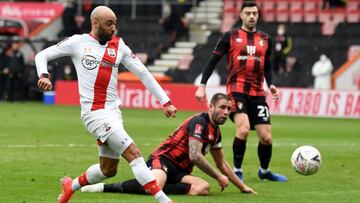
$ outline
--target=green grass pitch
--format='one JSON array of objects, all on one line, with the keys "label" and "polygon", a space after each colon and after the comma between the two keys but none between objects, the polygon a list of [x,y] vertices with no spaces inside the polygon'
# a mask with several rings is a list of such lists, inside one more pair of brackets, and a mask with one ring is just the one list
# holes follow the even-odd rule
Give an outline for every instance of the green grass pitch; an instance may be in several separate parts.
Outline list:
[{"label": "green grass pitch", "polygon": [[[231,185],[223,192],[219,192],[216,181],[201,172],[195,167],[194,174],[203,178],[211,183],[211,195],[206,197],[195,197],[175,195],[170,196],[178,202],[216,202],[220,203],[243,202],[360,202],[360,119],[352,119],[297,118],[293,117],[273,117],[272,118],[273,130],[273,154],[270,167],[274,172],[283,173],[290,180],[286,183],[263,182],[257,178],[257,170],[259,165],[256,150],[258,140],[254,132],[250,135],[243,167],[246,183],[257,191],[257,195],[241,194],[238,189]],[[85,129],[80,119],[80,107],[47,106],[39,103],[0,103],[0,202],[9,203],[17,202],[26,203],[56,202],[60,189],[59,179],[65,175],[74,177],[86,170],[88,166],[98,161],[98,153],[95,140]],[[188,116],[195,112],[178,112],[177,117],[173,119],[165,118],[161,111],[123,109],[124,122],[125,128],[136,142],[145,157],[163,140]],[[322,155],[323,162],[320,170],[317,174],[308,177],[299,175],[293,171],[290,165],[290,158],[293,151],[296,147],[309,144],[317,147]],[[90,202],[113,203],[117,202],[136,203],[155,202],[152,197],[143,195],[88,193],[76,192],[71,202],[85,203]],[[232,166],[232,143],[235,130],[232,122],[228,121],[222,128],[224,152],[228,161]],[[105,181],[109,183],[132,178],[132,173],[126,161],[122,159],[120,163],[118,176]],[[211,156],[207,155],[209,161]]]}]

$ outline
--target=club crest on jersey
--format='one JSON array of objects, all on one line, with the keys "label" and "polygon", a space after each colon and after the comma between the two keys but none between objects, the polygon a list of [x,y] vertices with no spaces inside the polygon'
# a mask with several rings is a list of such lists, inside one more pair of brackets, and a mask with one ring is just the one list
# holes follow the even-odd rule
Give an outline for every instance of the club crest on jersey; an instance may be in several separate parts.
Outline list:
[{"label": "club crest on jersey", "polygon": [[243,103],[241,102],[237,102],[237,106],[240,111],[243,107]]},{"label": "club crest on jersey", "polygon": [[107,52],[109,56],[113,58],[117,56],[116,55],[115,49],[111,48],[107,48]]},{"label": "club crest on jersey", "polygon": [[259,40],[259,44],[262,48],[264,45],[264,40],[262,39]]}]

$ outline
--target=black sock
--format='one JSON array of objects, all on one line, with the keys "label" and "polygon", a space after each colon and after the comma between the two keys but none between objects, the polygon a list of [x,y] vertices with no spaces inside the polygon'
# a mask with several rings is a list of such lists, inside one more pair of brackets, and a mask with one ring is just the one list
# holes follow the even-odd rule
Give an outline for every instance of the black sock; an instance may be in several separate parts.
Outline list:
[{"label": "black sock", "polygon": [[166,184],[163,189],[164,193],[169,194],[188,194],[189,190],[190,192],[191,184],[183,183],[176,183],[174,184]]},{"label": "black sock", "polygon": [[248,140],[242,140],[236,137],[235,136],[233,143],[233,156],[234,164],[235,168],[241,168],[245,152],[246,148],[246,141]]},{"label": "black sock", "polygon": [[268,145],[264,145],[259,142],[258,147],[258,155],[260,162],[261,168],[264,169],[268,169],[271,158],[272,152],[272,144]]},{"label": "black sock", "polygon": [[102,192],[117,193],[122,193],[141,194],[147,194],[145,191],[144,187],[140,184],[138,182],[136,179],[133,179],[122,182],[120,182],[112,184],[105,184],[104,187],[104,191]]}]

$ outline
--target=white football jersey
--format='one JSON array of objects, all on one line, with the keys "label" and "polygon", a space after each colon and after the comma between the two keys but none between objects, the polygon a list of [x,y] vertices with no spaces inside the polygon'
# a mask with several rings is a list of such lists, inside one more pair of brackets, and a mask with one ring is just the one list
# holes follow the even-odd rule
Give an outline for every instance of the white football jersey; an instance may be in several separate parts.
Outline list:
[{"label": "white football jersey", "polygon": [[100,109],[118,109],[121,102],[117,92],[118,70],[119,63],[122,64],[139,78],[149,91],[157,97],[162,105],[170,100],[164,91],[146,68],[134,54],[121,38],[115,37],[104,45],[99,44],[99,42],[89,34],[83,34],[81,35],[74,35],[64,40],[56,45],[51,46],[40,52],[35,56],[35,61],[39,78],[44,73],[48,73],[47,66],[48,61],[65,56],[70,56],[77,72],[79,93],[82,113],[84,113]]}]

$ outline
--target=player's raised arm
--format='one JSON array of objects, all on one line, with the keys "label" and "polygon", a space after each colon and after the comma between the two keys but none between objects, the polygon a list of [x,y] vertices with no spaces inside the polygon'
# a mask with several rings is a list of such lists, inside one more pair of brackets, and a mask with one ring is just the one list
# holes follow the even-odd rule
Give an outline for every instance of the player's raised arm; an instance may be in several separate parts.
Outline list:
[{"label": "player's raised arm", "polygon": [[240,180],[235,174],[232,170],[230,166],[224,158],[224,153],[222,148],[214,148],[212,149],[211,150],[211,154],[215,162],[217,167],[223,174],[229,178],[230,182],[231,182],[244,193],[255,193],[256,195],[256,191],[249,187],[247,185],[240,181]]},{"label": "player's raised arm", "polygon": [[162,88],[145,66],[133,53],[127,45],[121,40],[120,45],[119,43],[120,48],[124,51],[124,57],[122,61],[122,64],[129,70],[137,76],[148,90],[159,99],[160,103],[163,105],[163,109],[164,113],[167,117],[175,117],[177,109],[176,108],[171,102],[170,99]]},{"label": "player's raised arm", "polygon": [[230,46],[230,34],[231,33],[227,32],[219,40],[214,50],[212,55],[207,63],[207,64],[202,73],[202,78],[200,84],[197,89],[195,93],[195,96],[197,100],[201,102],[204,99],[206,95],[206,89],[205,87],[207,82],[214,70],[218,62],[219,62],[223,55],[227,54],[228,51]]}]

